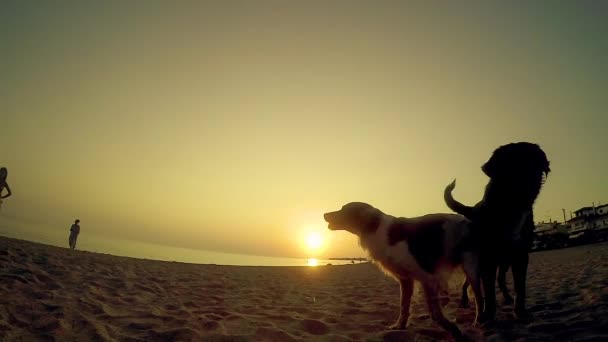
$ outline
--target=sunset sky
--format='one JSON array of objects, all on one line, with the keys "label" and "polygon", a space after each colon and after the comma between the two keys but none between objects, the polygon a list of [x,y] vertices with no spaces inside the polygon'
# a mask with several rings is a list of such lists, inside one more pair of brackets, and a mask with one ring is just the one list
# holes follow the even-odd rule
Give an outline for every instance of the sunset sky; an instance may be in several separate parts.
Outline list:
[{"label": "sunset sky", "polygon": [[[479,169],[497,146],[516,141],[538,142],[547,153],[553,169],[535,207],[536,220],[562,220],[562,207],[568,213],[586,205],[608,202],[608,2],[593,1],[475,2],[409,1],[1,1],[0,6],[0,165],[7,167],[13,196],[4,201],[0,217],[1,230],[19,229],[18,221],[67,232],[75,217],[82,220],[82,233],[209,250],[273,256],[326,256],[361,255],[360,248],[348,233],[328,231],[321,215],[351,201],[365,201],[395,216],[414,216],[435,212],[449,212],[442,197],[444,187],[457,177],[456,198],[471,205],[480,200],[487,178]],[[306,249],[306,240],[310,232],[320,233],[321,245],[316,253]]]}]

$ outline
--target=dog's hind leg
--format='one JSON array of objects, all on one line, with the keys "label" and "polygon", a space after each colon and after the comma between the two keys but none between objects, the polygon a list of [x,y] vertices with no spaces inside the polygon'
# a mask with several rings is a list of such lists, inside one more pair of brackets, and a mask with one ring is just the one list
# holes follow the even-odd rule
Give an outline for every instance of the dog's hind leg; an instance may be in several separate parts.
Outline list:
[{"label": "dog's hind leg", "polygon": [[409,278],[407,279],[403,278],[399,279],[400,287],[400,314],[398,319],[396,323],[389,328],[394,329],[402,330],[406,328],[409,316],[410,305],[414,287],[414,283],[413,279]]},{"label": "dog's hind leg", "polygon": [[498,284],[503,296],[503,304],[507,305],[511,305],[514,301],[510,294],[509,295],[509,290],[506,285],[506,274],[510,266],[509,262],[505,262],[500,264],[498,274],[497,280]]},{"label": "dog's hind leg", "polygon": [[493,260],[492,256],[487,256],[486,258],[482,258],[481,263],[480,274],[482,282],[484,301],[483,313],[478,317],[479,323],[484,323],[495,319],[496,313],[496,295],[495,291],[497,263]]},{"label": "dog's hind leg", "polygon": [[466,282],[469,283],[473,291],[475,299],[475,303],[476,315],[473,324],[475,326],[479,324],[478,319],[483,307],[484,302],[483,297],[481,286],[480,270],[479,268],[478,259],[476,255],[468,253],[464,255],[463,263],[463,267],[466,277]]},{"label": "dog's hind leg", "polygon": [[464,337],[457,325],[445,318],[442,312],[439,301],[438,291],[438,287],[436,283],[431,282],[423,285],[425,293],[427,304],[433,320],[452,335],[452,337],[458,341],[464,340]]},{"label": "dog's hind leg", "polygon": [[459,306],[461,308],[467,308],[469,304],[468,291],[469,284],[467,280],[467,278],[465,278],[461,287],[461,300]]}]

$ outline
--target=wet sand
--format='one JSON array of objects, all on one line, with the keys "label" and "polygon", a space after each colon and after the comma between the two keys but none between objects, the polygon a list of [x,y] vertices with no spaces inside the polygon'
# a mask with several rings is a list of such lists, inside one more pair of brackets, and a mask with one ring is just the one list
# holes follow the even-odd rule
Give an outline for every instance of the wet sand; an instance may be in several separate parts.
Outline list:
[{"label": "wet sand", "polygon": [[[390,331],[385,328],[397,319],[399,291],[397,283],[383,274],[372,264],[308,267],[257,267],[202,265],[145,260],[78,251],[0,237],[0,341],[289,341],[300,340],[323,341],[423,341],[446,340],[450,337],[432,321],[417,286],[412,305],[410,323],[407,331]],[[451,301],[443,311],[473,339],[480,341],[608,341],[608,243],[532,253],[528,283],[529,307],[534,317],[532,321],[519,321],[512,316],[512,306],[500,306],[497,323],[478,328],[470,327],[474,314],[473,309],[457,309],[461,275],[456,275],[452,281]]]}]

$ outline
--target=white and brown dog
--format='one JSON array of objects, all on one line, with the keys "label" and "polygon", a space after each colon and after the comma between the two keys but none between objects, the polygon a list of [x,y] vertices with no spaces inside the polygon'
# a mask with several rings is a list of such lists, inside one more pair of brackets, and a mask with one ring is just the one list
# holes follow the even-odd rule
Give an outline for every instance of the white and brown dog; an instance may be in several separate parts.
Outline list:
[{"label": "white and brown dog", "polygon": [[469,221],[461,215],[447,214],[431,214],[419,217],[407,218],[390,216],[366,203],[353,202],[345,205],[340,210],[324,214],[324,219],[329,223],[328,228],[332,230],[346,230],[358,236],[361,247],[365,249],[373,260],[388,274],[395,278],[400,283],[401,297],[401,306],[399,318],[391,328],[396,329],[405,329],[409,316],[410,304],[415,280],[421,282],[432,319],[457,339],[462,339],[463,335],[455,324],[446,319],[441,310],[439,298],[440,291],[447,291],[447,283],[452,271],[462,266],[475,295],[477,311],[479,313],[482,300],[477,253],[467,248],[470,231]]}]

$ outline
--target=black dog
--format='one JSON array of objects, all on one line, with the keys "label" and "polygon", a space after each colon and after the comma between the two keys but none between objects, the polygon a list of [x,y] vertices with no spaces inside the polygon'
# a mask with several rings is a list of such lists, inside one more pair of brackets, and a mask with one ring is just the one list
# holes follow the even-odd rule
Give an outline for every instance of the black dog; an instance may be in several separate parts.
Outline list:
[{"label": "black dog", "polygon": [[532,207],[550,170],[546,155],[538,145],[525,142],[504,145],[495,150],[490,159],[482,166],[482,170],[490,179],[485,191],[483,199],[474,207],[465,206],[454,199],[451,193],[455,186],[455,181],[446,187],[444,197],[446,203],[452,210],[465,216],[471,220],[475,228],[475,239],[469,243],[479,249],[482,282],[484,290],[484,311],[478,320],[483,321],[494,319],[496,312],[496,297],[495,292],[496,270],[499,265],[511,265],[513,274],[516,297],[515,304],[515,313],[519,318],[528,317],[525,302],[526,279],[528,264],[528,251],[531,243],[534,226]]},{"label": "black dog", "polygon": [[[511,260],[502,260],[498,266],[498,275],[496,279],[500,290],[503,296],[503,305],[509,305],[513,304],[514,300],[510,294],[506,282],[506,274],[511,266]],[[528,252],[532,245],[535,235],[533,230],[535,225],[528,224],[522,228],[522,237],[523,245],[527,247]],[[465,279],[461,288],[461,299],[459,307],[463,308],[467,308],[470,301],[468,295],[469,282]]]},{"label": "black dog", "polygon": [[[511,260],[503,260],[498,266],[498,276],[496,277],[496,281],[500,290],[503,299],[502,303],[505,305],[509,305],[513,304],[513,298],[509,292],[509,288],[507,286],[507,272],[511,266]],[[462,284],[460,302],[459,306],[462,308],[466,308],[469,307],[469,297],[468,293],[469,286],[469,282],[465,279]],[[528,230],[523,232],[524,236],[528,236],[524,245],[528,246],[528,251],[532,245],[533,239],[533,232],[530,232],[529,227],[535,227],[529,225],[525,227]]]}]

